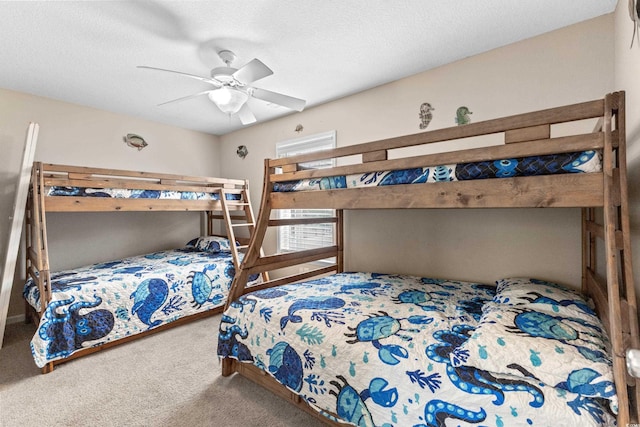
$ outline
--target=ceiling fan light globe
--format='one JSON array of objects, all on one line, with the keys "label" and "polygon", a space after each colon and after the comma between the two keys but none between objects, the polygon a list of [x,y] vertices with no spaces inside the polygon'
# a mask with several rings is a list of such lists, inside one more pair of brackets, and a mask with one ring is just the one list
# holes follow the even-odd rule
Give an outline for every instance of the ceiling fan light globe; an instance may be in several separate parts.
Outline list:
[{"label": "ceiling fan light globe", "polygon": [[246,102],[248,99],[248,95],[242,91],[224,86],[218,89],[209,92],[208,96],[213,103],[223,112],[227,114],[234,114],[238,112]]}]

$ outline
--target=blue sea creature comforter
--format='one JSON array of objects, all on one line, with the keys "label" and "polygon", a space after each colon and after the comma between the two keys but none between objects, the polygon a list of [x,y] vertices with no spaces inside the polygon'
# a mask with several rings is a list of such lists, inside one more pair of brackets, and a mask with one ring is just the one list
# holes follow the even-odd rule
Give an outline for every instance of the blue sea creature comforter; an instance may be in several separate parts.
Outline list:
[{"label": "blue sea creature comforter", "polygon": [[219,330],[218,355],[253,364],[268,373],[327,417],[361,426],[536,426],[590,426],[614,424],[613,418],[598,400],[580,397],[566,390],[549,386],[529,376],[499,375],[481,369],[456,365],[451,361],[468,356],[457,351],[472,336],[479,323],[485,303],[492,300],[496,288],[489,285],[406,276],[365,273],[343,273],[308,282],[277,287],[246,294],[235,301],[223,315]]},{"label": "blue sea creature comforter", "polygon": [[[81,187],[59,186],[50,186],[46,192],[46,196],[56,196],[91,197],[106,198],[129,199],[152,199],[175,200],[220,200],[220,195],[216,192],[212,193],[188,191],[162,190],[129,189],[113,188],[95,188]],[[239,200],[240,196],[237,194],[226,193],[225,200]]]},{"label": "blue sea creature comforter", "polygon": [[[68,357],[79,350],[113,341],[142,332],[193,314],[206,311],[223,305],[235,273],[231,252],[215,253],[188,248],[157,252],[51,274],[52,290],[52,299],[45,308],[36,333],[31,342],[33,357],[38,367],[43,367],[49,362]],[[41,301],[37,285],[30,279],[25,286],[23,294],[30,305],[40,311]]]},{"label": "blue sea creature comforter", "polygon": [[598,151],[590,151],[534,156],[487,161],[473,162],[421,167],[409,169],[372,172],[357,174],[305,179],[274,183],[273,192],[289,192],[355,188],[407,184],[416,184],[498,178],[503,178],[574,173],[588,173],[601,171],[602,167],[601,155]]}]

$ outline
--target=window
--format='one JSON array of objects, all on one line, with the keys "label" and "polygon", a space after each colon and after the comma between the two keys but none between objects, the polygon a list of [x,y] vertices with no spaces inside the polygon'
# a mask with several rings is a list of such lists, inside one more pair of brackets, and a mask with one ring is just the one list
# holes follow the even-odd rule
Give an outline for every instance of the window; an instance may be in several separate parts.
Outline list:
[{"label": "window", "polygon": [[[286,252],[297,251],[329,246],[335,244],[334,223],[322,223],[321,224],[299,225],[278,227],[278,252]],[[335,148],[336,144],[336,131],[330,131],[301,138],[283,141],[276,144],[276,157],[287,157]],[[329,217],[334,216],[334,209],[298,209],[286,210],[278,210],[280,219]],[[334,161],[330,159],[305,163],[304,167],[315,168],[326,168],[334,166]]]}]

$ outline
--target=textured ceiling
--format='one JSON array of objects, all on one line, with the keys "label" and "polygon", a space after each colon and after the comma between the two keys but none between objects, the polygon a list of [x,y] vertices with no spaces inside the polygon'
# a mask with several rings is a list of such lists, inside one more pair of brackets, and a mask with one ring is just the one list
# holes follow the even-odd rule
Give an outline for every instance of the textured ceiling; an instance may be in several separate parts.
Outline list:
[{"label": "textured ceiling", "polygon": [[[0,87],[79,104],[218,135],[242,128],[238,117],[224,115],[204,96],[163,106],[157,104],[210,89],[206,83],[179,75],[135,68],[144,64],[208,77],[211,68],[223,65],[216,52],[225,49],[235,52],[237,59],[232,65],[237,68],[257,57],[274,71],[273,75],[257,81],[254,86],[307,100],[308,108],[451,62],[578,22],[613,12],[617,0],[304,0],[218,0],[214,1],[58,1],[0,2]],[[260,122],[295,112],[251,98],[248,104]]]}]

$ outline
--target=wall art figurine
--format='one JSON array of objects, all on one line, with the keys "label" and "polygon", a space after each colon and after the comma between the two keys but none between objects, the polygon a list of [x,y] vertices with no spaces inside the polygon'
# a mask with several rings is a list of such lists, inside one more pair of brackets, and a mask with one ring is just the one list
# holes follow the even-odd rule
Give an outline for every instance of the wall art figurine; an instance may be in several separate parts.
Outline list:
[{"label": "wall art figurine", "polygon": [[135,134],[130,133],[123,137],[124,142],[130,147],[135,148],[139,151],[146,147],[148,144],[144,139],[144,138],[140,136]]},{"label": "wall art figurine", "polygon": [[236,155],[237,154],[240,158],[244,159],[248,154],[248,150],[246,146],[245,145],[241,145],[237,147]]},{"label": "wall art figurine", "polygon": [[640,2],[637,0],[629,0],[629,11],[630,17],[633,22],[633,32],[631,44],[630,48],[633,48],[634,39],[638,39],[638,43],[640,46]]},{"label": "wall art figurine", "polygon": [[419,126],[420,129],[426,129],[430,123],[433,117],[432,111],[436,110],[430,104],[426,102],[422,104],[421,103],[419,116],[421,123]]},{"label": "wall art figurine", "polygon": [[473,113],[466,106],[462,106],[457,109],[456,114],[455,122],[456,122],[458,126],[463,125],[465,125],[471,122],[471,118],[468,116]]}]

